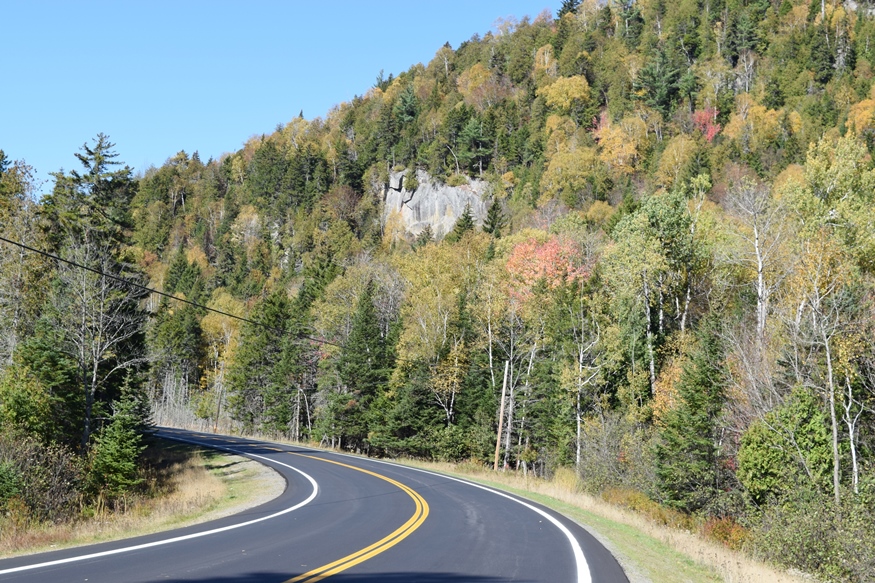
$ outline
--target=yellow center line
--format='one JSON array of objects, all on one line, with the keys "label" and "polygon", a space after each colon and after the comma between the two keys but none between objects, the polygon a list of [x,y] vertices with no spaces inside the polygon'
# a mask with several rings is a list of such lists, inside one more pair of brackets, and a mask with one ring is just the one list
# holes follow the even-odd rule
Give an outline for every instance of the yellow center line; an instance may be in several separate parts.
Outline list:
[{"label": "yellow center line", "polygon": [[402,541],[419,527],[425,520],[429,513],[429,506],[422,496],[407,486],[386,476],[367,470],[339,462],[313,456],[288,452],[292,454],[333,464],[355,470],[378,478],[398,487],[412,498],[416,508],[414,514],[404,524],[384,538],[356,552],[330,563],[288,580],[283,583],[314,583],[335,574],[339,573],[365,561],[383,552]]}]

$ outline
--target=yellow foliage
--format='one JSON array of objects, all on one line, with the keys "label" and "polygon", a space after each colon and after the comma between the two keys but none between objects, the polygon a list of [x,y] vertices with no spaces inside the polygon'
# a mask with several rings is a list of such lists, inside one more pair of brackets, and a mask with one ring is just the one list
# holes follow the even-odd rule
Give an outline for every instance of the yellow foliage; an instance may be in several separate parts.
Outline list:
[{"label": "yellow foliage", "polygon": [[[741,94],[736,99],[736,112],[731,117],[729,122],[724,130],[724,135],[736,140],[743,152],[757,152],[775,142],[781,129],[780,118],[780,112],[776,110],[770,110],[754,101],[749,94]],[[799,124],[801,128],[801,118]]]},{"label": "yellow foliage", "polygon": [[476,63],[461,74],[457,80],[457,88],[467,104],[473,106],[479,111],[485,110],[502,96],[501,86],[489,70],[480,63]]},{"label": "yellow foliage", "polygon": [[677,358],[672,360],[664,366],[654,386],[654,394],[651,406],[655,423],[660,426],[663,418],[670,410],[674,409],[677,403],[677,390],[676,386],[680,378],[682,367]]},{"label": "yellow foliage", "polygon": [[791,9],[783,18],[783,26],[790,31],[799,29],[800,30],[806,28],[808,21],[809,5],[805,4],[798,4]]},{"label": "yellow foliage", "polygon": [[696,142],[691,138],[683,134],[679,134],[671,139],[668,143],[660,159],[656,177],[660,184],[667,188],[671,187],[692,161],[697,149]]},{"label": "yellow foliage", "polygon": [[634,173],[640,153],[639,149],[646,137],[647,129],[645,122],[641,118],[634,116],[626,116],[620,123],[612,123],[608,115],[604,114],[596,134],[601,149],[600,158],[614,174],[623,176]]},{"label": "yellow foliage", "polygon": [[786,192],[791,189],[797,189],[804,188],[805,184],[804,168],[800,165],[796,164],[790,164],[776,177],[773,183],[773,192],[776,200],[780,200]]},{"label": "yellow foliage", "polygon": [[[875,98],[870,98],[861,101],[851,106],[848,117],[847,124],[850,130],[854,132],[856,135],[860,136],[875,129]],[[873,84],[872,93],[875,93],[875,86]]]},{"label": "yellow foliage", "polygon": [[198,265],[203,273],[205,274],[211,271],[211,267],[208,259],[202,248],[198,245],[195,245],[186,251],[186,256],[189,263],[194,263]]},{"label": "yellow foliage", "polygon": [[482,270],[482,260],[492,238],[481,232],[467,234],[457,245],[426,245],[414,253],[400,258],[398,268],[408,286],[407,300],[401,309],[403,328],[399,342],[400,353],[407,358],[433,360],[450,341],[450,324],[454,313],[458,308],[458,296],[473,288]]},{"label": "yellow foliage", "polygon": [[280,138],[288,146],[297,150],[302,148],[309,143],[316,144],[317,140],[313,135],[310,122],[300,117],[296,117],[286,124],[281,132]]},{"label": "yellow foliage", "polygon": [[573,149],[576,144],[576,133],[579,127],[570,118],[553,114],[548,116],[545,126],[546,141],[544,154],[547,161],[549,162],[553,155],[561,151],[567,151]]},{"label": "yellow foliage", "polygon": [[570,113],[581,106],[589,99],[590,93],[590,87],[584,76],[580,75],[569,77],[561,77],[551,84],[537,89],[537,95],[543,96],[548,106],[565,113]]},{"label": "yellow foliage", "polygon": [[578,148],[572,151],[564,150],[554,154],[544,171],[540,181],[541,194],[539,206],[552,199],[560,197],[564,200],[575,198],[587,187],[588,180],[595,178],[601,162],[594,148]]},{"label": "yellow foliage", "polygon": [[597,200],[592,203],[586,213],[586,219],[596,225],[602,225],[614,214],[615,210],[609,203]]},{"label": "yellow foliage", "polygon": [[[215,312],[208,312],[201,321],[201,326],[210,358],[217,362],[228,362],[236,349],[239,338],[240,321]],[[223,288],[218,288],[213,293],[208,307],[230,314],[240,315],[245,313],[243,302],[236,299]]]},{"label": "yellow foliage", "polygon": [[550,45],[546,45],[537,49],[535,57],[534,68],[534,75],[537,85],[541,85],[545,83],[549,83],[550,79],[555,78],[557,74],[557,60],[554,55],[554,48]]}]

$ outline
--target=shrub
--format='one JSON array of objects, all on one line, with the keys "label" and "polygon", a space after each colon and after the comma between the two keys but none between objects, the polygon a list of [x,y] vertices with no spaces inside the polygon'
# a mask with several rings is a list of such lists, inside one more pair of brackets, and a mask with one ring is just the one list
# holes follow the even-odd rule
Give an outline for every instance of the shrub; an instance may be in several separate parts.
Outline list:
[{"label": "shrub", "polygon": [[44,520],[61,521],[71,517],[81,494],[77,486],[80,482],[81,470],[73,453],[66,448],[55,444],[45,445],[35,438],[13,427],[3,427],[0,431],[0,509],[15,506],[18,514],[25,515],[37,523]]},{"label": "shrub", "polygon": [[709,518],[704,524],[702,528],[702,533],[707,537],[717,541],[734,550],[740,550],[748,536],[748,531],[740,524],[731,517],[722,517],[720,518]]}]

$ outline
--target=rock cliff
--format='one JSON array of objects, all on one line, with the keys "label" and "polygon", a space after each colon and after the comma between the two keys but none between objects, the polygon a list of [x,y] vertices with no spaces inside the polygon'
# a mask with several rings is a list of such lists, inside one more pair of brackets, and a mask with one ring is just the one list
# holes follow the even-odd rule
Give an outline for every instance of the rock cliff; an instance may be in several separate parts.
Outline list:
[{"label": "rock cliff", "polygon": [[413,235],[419,234],[429,224],[436,239],[440,239],[452,229],[458,218],[464,211],[466,204],[470,204],[471,212],[476,225],[482,225],[488,209],[487,193],[489,185],[484,181],[472,179],[468,184],[454,187],[438,182],[423,170],[416,170],[417,186],[412,192],[405,187],[410,170],[390,173],[389,183],[385,191],[384,222],[394,215],[399,215],[405,231]]}]

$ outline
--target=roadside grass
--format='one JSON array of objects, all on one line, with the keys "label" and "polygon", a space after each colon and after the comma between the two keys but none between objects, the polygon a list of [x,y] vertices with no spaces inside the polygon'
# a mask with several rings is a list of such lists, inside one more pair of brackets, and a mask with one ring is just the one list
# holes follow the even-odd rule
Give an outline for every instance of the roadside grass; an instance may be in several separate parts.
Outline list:
[{"label": "roadside grass", "polygon": [[194,524],[232,514],[257,505],[279,495],[285,487],[284,480],[270,468],[247,458],[180,443],[156,439],[154,447],[147,450],[147,469],[143,474],[145,491],[122,500],[115,511],[86,509],[78,520],[60,524],[37,524],[0,516],[0,558],[126,538]]},{"label": "roadside grass", "polygon": [[399,460],[401,463],[466,479],[525,497],[558,511],[582,525],[616,556],[632,583],[704,583],[725,581],[731,583],[811,583],[812,577],[787,572],[755,560],[741,552],[706,538],[688,529],[672,525],[676,517],[670,516],[653,520],[642,514],[582,492],[576,476],[570,471],[559,471],[551,482],[510,472],[493,472],[478,464],[470,463],[454,464]]},{"label": "roadside grass", "polygon": [[[780,570],[699,534],[701,527],[682,515],[662,508],[632,492],[612,491],[598,497],[584,493],[573,471],[561,470],[550,481],[510,472],[494,472],[477,463],[441,463],[412,460],[393,460],[400,463],[469,480],[525,497],[558,511],[581,524],[616,556],[632,583],[707,583],[724,581],[731,583],[811,583],[812,577]],[[146,493],[131,497],[115,512],[91,512],[91,517],[67,524],[49,525],[20,524],[0,516],[0,558],[135,536],[198,523],[244,510],[279,495],[285,486],[281,476],[253,460],[204,448],[156,439],[161,447],[152,448],[148,471],[144,474]]]}]

